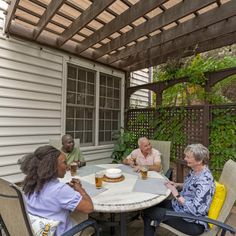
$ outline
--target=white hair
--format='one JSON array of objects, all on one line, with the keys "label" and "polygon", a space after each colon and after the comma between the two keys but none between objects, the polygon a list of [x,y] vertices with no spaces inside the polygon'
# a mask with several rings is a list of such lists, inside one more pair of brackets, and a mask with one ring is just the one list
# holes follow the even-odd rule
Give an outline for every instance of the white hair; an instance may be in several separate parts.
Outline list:
[{"label": "white hair", "polygon": [[140,146],[146,139],[147,141],[149,140],[145,137],[140,137],[138,140],[138,146]]},{"label": "white hair", "polygon": [[208,164],[209,160],[209,151],[204,145],[200,144],[190,144],[192,145],[188,145],[185,149],[183,154],[192,153],[193,156],[196,161],[202,161],[203,164]]}]

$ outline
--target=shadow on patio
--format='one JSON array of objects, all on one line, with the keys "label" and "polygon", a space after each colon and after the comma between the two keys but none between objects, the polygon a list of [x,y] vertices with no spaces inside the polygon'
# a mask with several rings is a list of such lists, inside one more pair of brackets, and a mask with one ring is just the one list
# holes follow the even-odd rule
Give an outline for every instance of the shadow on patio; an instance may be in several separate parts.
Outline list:
[{"label": "shadow on patio", "polygon": [[[128,225],[128,231],[127,235],[129,236],[133,235],[138,236],[143,236],[143,222],[140,218],[140,220],[136,220],[132,222]],[[225,222],[236,229],[236,207],[234,207],[231,212],[227,221]],[[172,233],[166,230],[167,229],[160,228],[156,234],[155,236],[173,236],[176,235]],[[233,235],[231,234],[227,232],[226,235],[227,236]],[[116,236],[119,236],[119,232],[117,232]],[[107,236],[110,234],[106,234]]]}]

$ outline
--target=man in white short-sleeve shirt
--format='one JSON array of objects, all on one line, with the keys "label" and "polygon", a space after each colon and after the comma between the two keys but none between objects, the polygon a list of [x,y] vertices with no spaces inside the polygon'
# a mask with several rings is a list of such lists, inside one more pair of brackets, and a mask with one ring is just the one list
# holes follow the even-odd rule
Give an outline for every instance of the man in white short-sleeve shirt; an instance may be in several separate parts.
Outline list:
[{"label": "man in white short-sleeve shirt", "polygon": [[161,153],[157,150],[153,148],[152,147],[149,141],[146,137],[140,137],[138,141],[139,148],[134,150],[123,160],[123,164],[129,165],[135,169],[137,171],[139,171],[143,165],[147,166],[148,168],[148,170],[157,171],[161,171]]}]

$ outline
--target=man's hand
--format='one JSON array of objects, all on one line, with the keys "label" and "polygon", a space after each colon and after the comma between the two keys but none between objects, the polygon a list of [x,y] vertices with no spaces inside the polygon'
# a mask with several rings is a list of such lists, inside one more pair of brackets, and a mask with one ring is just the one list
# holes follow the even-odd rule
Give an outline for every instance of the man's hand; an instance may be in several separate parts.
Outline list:
[{"label": "man's hand", "polygon": [[127,164],[131,166],[132,167],[136,166],[135,165],[134,160],[132,159],[127,159]]},{"label": "man's hand", "polygon": [[135,172],[140,172],[141,170],[141,166],[137,166],[139,165],[133,167],[133,168]]}]

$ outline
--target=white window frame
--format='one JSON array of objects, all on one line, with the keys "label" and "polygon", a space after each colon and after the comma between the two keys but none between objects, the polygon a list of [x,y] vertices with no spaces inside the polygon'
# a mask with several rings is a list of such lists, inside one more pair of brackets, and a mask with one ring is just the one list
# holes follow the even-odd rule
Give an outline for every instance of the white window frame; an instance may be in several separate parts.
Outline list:
[{"label": "white window frame", "polygon": [[[96,63],[84,59],[68,56],[70,57],[65,57],[63,63],[63,68],[64,74],[63,72],[62,93],[62,108],[63,106],[62,113],[63,120],[62,125],[62,134],[65,134],[66,124],[66,105],[67,83],[67,72],[68,64],[70,64],[87,69],[95,71],[95,106],[95,118],[94,127],[95,131],[94,136],[95,134],[94,141],[94,145],[87,147],[86,150],[92,149],[95,147],[103,147],[112,146],[115,144],[109,144],[99,145],[99,93],[99,81],[100,73],[107,74],[112,76],[119,77],[121,80],[121,96],[120,119],[120,126],[124,128],[124,104],[125,90],[124,92],[125,86],[125,73],[121,71]],[[83,146],[82,143],[81,146]]]}]

